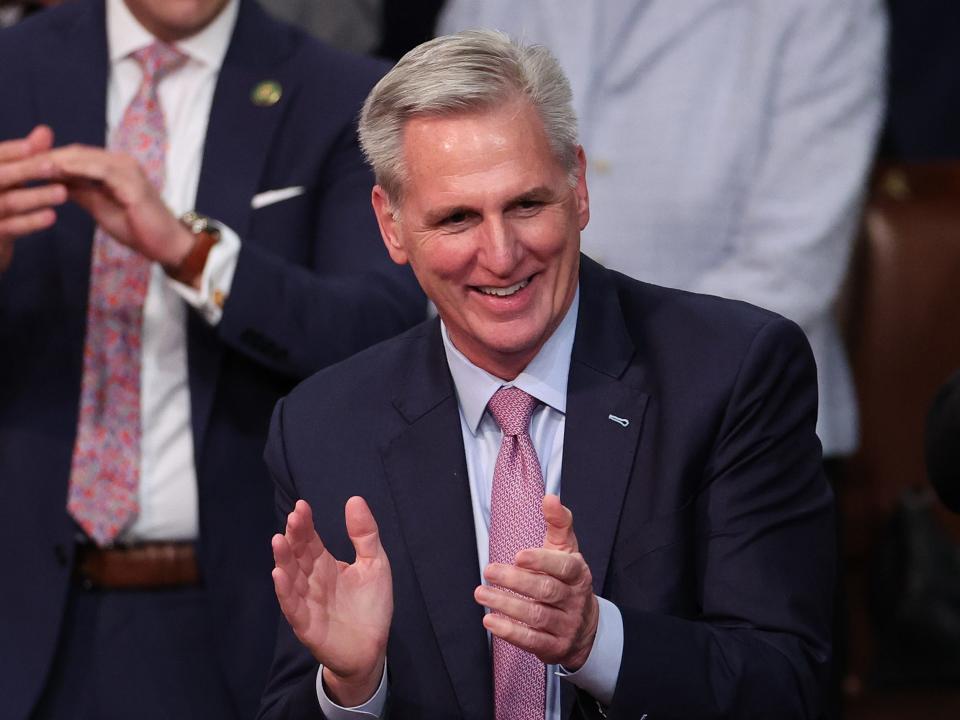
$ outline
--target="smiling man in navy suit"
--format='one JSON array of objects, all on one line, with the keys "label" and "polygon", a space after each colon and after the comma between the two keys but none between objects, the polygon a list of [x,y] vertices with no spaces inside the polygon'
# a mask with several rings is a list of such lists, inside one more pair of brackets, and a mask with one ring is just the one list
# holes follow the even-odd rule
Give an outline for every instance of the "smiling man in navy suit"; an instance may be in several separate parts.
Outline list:
[{"label": "smiling man in navy suit", "polygon": [[[336,52],[267,16],[250,0],[76,0],[32,17],[0,35],[0,82],[5,94],[0,119],[0,548],[4,567],[24,569],[0,595],[0,694],[4,719],[251,718],[256,712],[273,650],[278,612],[270,579],[269,538],[274,529],[271,484],[261,456],[272,407],[300,378],[423,319],[426,305],[411,273],[399,273],[384,255],[368,198],[371,178],[356,141],[356,117],[364,97],[385,68],[376,62]],[[182,224],[176,218],[190,209],[209,217]]]},{"label": "smiling man in navy suit", "polygon": [[266,452],[286,530],[273,538],[275,588],[285,619],[261,718],[584,718],[817,718],[821,714],[822,685],[829,660],[834,558],[831,494],[820,469],[814,363],[802,332],[789,320],[746,304],[651,286],[606,270],[579,253],[579,237],[589,218],[585,151],[578,145],[568,83],[546,49],[522,46],[495,32],[475,32],[436,39],[411,51],[371,92],[360,122],[361,143],[378,179],[371,196],[387,251],[396,263],[410,264],[440,317],[313,376],[277,405]]}]

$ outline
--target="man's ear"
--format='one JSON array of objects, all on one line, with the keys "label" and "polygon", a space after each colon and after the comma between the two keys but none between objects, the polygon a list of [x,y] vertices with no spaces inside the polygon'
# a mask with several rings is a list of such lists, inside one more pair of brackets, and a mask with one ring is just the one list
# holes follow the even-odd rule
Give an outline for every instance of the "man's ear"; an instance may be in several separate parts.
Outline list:
[{"label": "man's ear", "polygon": [[589,197],[586,178],[587,163],[583,147],[579,146],[577,152],[578,176],[577,184],[574,188],[574,192],[577,204],[577,213],[579,228],[582,231],[587,225],[590,217],[589,206]]},{"label": "man's ear", "polygon": [[381,233],[383,240],[392,260],[398,265],[408,264],[408,257],[399,236],[399,223],[394,214],[389,197],[380,185],[374,185],[371,198],[373,208]]}]

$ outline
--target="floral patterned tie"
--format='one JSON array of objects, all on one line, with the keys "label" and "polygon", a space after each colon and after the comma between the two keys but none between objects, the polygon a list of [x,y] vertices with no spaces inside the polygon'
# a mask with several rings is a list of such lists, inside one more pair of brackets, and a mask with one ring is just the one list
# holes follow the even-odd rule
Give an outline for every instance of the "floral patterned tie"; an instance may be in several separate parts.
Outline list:
[{"label": "floral patterned tie", "polygon": [[[137,496],[139,482],[141,429],[140,414],[140,378],[143,305],[150,275],[150,261],[111,238],[98,226],[93,244],[78,426],[69,485],[67,509],[89,537],[101,546],[110,545],[139,512]],[[135,157],[156,189],[162,190],[164,182],[167,134],[156,88],[163,77],[182,66],[188,58],[174,48],[159,41],[131,55],[141,66],[143,76],[141,85],[116,128],[109,148]]]},{"label": "floral patterned tie", "polygon": [[[516,387],[499,388],[488,403],[488,409],[502,431],[503,435],[494,470],[489,538],[489,562],[512,564],[517,553],[523,549],[542,546],[545,535],[545,523],[542,512],[544,482],[540,465],[529,431],[531,415],[539,401]],[[492,642],[495,720],[543,720],[545,713],[545,666],[537,657],[495,637]]]}]

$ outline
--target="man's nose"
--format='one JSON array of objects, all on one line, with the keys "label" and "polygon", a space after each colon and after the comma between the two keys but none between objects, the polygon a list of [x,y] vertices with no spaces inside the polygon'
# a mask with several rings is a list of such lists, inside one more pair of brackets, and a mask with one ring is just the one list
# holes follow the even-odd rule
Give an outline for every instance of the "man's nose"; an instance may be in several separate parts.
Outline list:
[{"label": "man's nose", "polygon": [[496,275],[506,277],[512,274],[519,262],[522,252],[522,248],[515,232],[502,216],[488,217],[484,222],[481,252],[481,261],[485,269]]}]

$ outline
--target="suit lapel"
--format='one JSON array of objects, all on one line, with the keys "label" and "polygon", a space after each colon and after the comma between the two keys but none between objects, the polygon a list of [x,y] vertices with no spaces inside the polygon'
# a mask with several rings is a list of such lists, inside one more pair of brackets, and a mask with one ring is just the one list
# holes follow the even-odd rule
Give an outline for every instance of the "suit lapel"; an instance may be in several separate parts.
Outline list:
[{"label": "suit lapel", "polygon": [[[106,85],[109,72],[103,2],[86,2],[78,5],[73,13],[63,13],[48,35],[43,36],[34,51],[34,68],[37,116],[54,130],[56,146],[74,143],[103,146],[106,138]],[[88,298],[90,261],[94,224],[90,216],[71,202],[59,210],[56,235],[65,313],[77,316],[65,326],[71,327],[71,345],[81,349],[86,326],[85,318]],[[45,39],[50,45],[41,44]]]},{"label": "suit lapel", "polygon": [[[252,198],[259,188],[272,139],[295,91],[294,80],[287,70],[284,61],[292,52],[291,36],[282,30],[253,2],[241,2],[236,25],[228,51],[219,74],[208,124],[196,203],[197,211],[225,223],[243,239],[248,238]],[[188,351],[190,371],[191,411],[196,452],[199,456],[202,450],[220,366],[222,346],[216,337],[216,332],[192,313],[188,322]],[[272,105],[256,105],[251,98],[252,90],[264,80],[276,81],[284,89],[279,101]]]},{"label": "suit lapel", "polygon": [[[602,593],[623,503],[641,433],[648,396],[624,378],[635,349],[625,328],[616,293],[603,276],[604,270],[583,256],[581,276],[581,303],[569,377],[561,485],[562,502],[573,512],[575,530],[580,548],[592,572],[595,593]],[[572,686],[563,683],[562,716],[569,717],[575,696]]]},{"label": "suit lapel", "polygon": [[464,455],[457,399],[446,363],[439,331],[439,323],[435,323],[423,357],[411,359],[409,377],[394,404],[409,425],[384,449],[383,462],[400,527],[449,677],[464,718],[492,717],[492,683],[487,639],[482,624],[483,610],[473,599],[473,592],[480,580],[470,492]]},{"label": "suit lapel", "polygon": [[[254,2],[242,2],[231,42],[219,74],[208,124],[197,198],[197,210],[226,223],[243,238],[249,227],[252,198],[258,190],[274,135],[291,99],[296,94],[295,79],[285,62],[295,49],[291,35],[272,22]],[[275,104],[256,104],[252,99],[253,90],[263,81],[275,81],[283,91]]]}]

